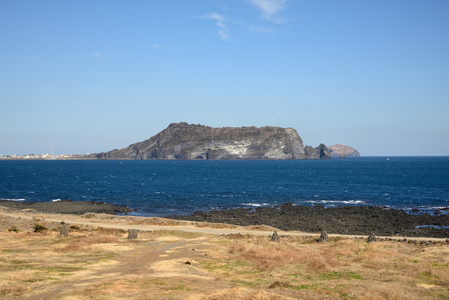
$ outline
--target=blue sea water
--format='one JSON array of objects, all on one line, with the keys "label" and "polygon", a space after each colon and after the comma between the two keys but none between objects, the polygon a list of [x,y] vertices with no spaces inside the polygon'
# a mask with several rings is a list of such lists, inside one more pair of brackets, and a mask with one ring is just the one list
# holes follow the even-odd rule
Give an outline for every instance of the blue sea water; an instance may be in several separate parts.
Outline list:
[{"label": "blue sea water", "polygon": [[414,208],[432,210],[449,207],[449,157],[361,157],[342,160],[293,160],[249,161],[129,161],[108,160],[50,161],[6,160],[0,161],[0,199],[8,199],[18,201],[53,201],[63,199],[100,201],[127,206],[138,209],[135,214],[149,216],[163,216],[175,214],[188,214],[196,210],[207,210],[228,208],[268,206],[289,202],[299,205],[321,205],[328,206],[353,205],[382,206],[405,209]]}]

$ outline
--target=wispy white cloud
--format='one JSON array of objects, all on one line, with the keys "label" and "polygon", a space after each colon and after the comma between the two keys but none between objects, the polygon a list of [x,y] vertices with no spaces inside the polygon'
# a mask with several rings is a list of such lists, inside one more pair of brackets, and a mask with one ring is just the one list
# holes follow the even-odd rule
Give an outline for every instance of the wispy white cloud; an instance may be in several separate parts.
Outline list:
[{"label": "wispy white cloud", "polygon": [[96,53],[92,53],[92,55],[95,59],[99,59],[102,58],[103,54],[102,52],[94,52]]},{"label": "wispy white cloud", "polygon": [[284,22],[282,18],[278,17],[278,13],[285,8],[288,0],[246,0],[250,3],[257,7],[261,12],[261,18],[272,21],[272,22],[277,23],[282,23]]},{"label": "wispy white cloud", "polygon": [[226,20],[223,15],[221,15],[213,12],[203,17],[206,19],[216,20],[216,24],[219,28],[219,33],[218,33],[221,39],[226,40],[231,40],[230,36],[229,38],[228,30],[227,26],[225,24]]},{"label": "wispy white cloud", "polygon": [[171,48],[161,45],[162,44],[153,43],[152,46],[153,49],[158,50],[170,50]]}]

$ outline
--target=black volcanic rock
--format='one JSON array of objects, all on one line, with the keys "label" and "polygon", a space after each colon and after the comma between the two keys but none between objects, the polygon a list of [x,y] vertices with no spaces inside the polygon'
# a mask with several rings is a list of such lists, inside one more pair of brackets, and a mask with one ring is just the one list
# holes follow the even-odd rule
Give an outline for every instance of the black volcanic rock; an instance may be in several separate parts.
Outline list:
[{"label": "black volcanic rock", "polygon": [[331,158],[326,146],[322,144],[316,148],[307,146],[309,150],[305,151],[302,139],[294,128],[268,127],[229,127],[215,128],[202,125],[183,123],[171,123],[167,128],[154,136],[142,142],[136,143],[122,149],[91,155],[90,158],[105,159],[182,159],[189,160],[202,159],[206,160],[257,159],[314,159]]},{"label": "black volcanic rock", "polygon": [[294,205],[287,203],[273,207],[259,207],[255,209],[228,209],[205,212],[199,211],[187,216],[170,216],[169,218],[199,222],[209,222],[233,224],[243,226],[248,226],[256,224],[271,226],[281,230],[294,230],[318,233],[324,231],[333,234],[355,234],[368,235],[373,232],[377,235],[392,236],[427,237],[449,238],[449,229],[436,229],[432,227],[423,227],[419,225],[432,224],[443,226],[449,226],[449,215],[445,214],[435,215],[424,214],[418,215],[411,215],[402,210],[390,209],[384,209],[380,207],[347,206],[327,208],[317,205],[312,207],[307,206]]}]

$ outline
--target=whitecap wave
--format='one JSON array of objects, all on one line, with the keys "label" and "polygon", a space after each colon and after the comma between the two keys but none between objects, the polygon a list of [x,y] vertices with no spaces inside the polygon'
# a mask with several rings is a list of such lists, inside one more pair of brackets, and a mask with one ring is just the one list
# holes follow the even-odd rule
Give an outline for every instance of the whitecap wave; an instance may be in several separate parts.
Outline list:
[{"label": "whitecap wave", "polygon": [[27,199],[23,199],[22,198],[18,199],[0,199],[0,201],[24,201]]},{"label": "whitecap wave", "polygon": [[306,201],[306,203],[319,204],[346,204],[357,205],[364,204],[367,202],[360,200],[308,200],[310,201]]},{"label": "whitecap wave", "polygon": [[438,207],[423,207],[422,209],[438,210],[442,210],[449,209],[449,206],[440,206]]},{"label": "whitecap wave", "polygon": [[242,205],[247,206],[258,207],[270,205],[267,203],[242,203]]},{"label": "whitecap wave", "polygon": [[58,202],[62,200],[60,199],[55,199],[50,201],[54,202]]}]

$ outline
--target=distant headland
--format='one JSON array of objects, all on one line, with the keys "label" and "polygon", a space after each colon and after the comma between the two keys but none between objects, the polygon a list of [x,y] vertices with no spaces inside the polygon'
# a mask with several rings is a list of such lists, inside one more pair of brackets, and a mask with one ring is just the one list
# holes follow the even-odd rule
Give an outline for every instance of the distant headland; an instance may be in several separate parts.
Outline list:
[{"label": "distant headland", "polygon": [[310,159],[324,159],[354,157],[360,156],[359,152],[352,147],[339,144],[328,147],[322,143],[316,147],[305,145],[302,139],[294,128],[286,128],[270,126],[260,127],[222,127],[216,128],[198,124],[189,124],[185,122],[171,124],[165,129],[145,141],[135,143],[123,149],[116,149],[106,152],[90,154],[35,154],[13,155],[0,155],[0,160],[69,160],[98,159],[124,159],[147,160],[287,160]]},{"label": "distant headland", "polygon": [[89,157],[95,159],[135,159],[148,160],[152,159],[171,160],[181,159],[186,160],[250,160],[323,159],[331,159],[329,149],[322,143],[318,147],[304,146],[303,141],[295,129],[269,126],[263,127],[224,127],[218,128],[181,122],[171,124],[164,130],[144,141],[133,144],[125,148],[91,155]]}]

